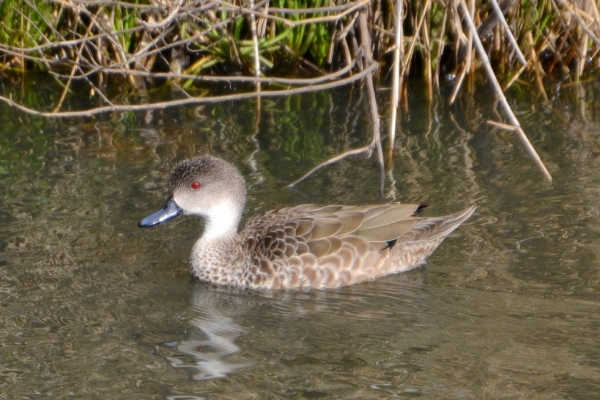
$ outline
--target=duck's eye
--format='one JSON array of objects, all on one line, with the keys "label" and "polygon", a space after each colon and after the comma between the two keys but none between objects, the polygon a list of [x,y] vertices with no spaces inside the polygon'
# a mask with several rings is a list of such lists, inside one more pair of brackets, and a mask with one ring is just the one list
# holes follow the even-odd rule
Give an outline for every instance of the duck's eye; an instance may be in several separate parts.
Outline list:
[{"label": "duck's eye", "polygon": [[191,187],[194,189],[199,189],[201,187],[201,183],[198,181],[194,181],[193,183],[192,181]]}]

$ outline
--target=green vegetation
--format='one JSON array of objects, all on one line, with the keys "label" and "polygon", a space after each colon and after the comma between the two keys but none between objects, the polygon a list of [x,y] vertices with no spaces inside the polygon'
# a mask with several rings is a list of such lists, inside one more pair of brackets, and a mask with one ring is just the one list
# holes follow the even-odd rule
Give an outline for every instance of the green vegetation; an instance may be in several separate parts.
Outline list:
[{"label": "green vegetation", "polygon": [[[322,88],[313,81],[269,79],[278,76],[301,78],[325,77],[320,83],[345,79],[377,63],[379,82],[387,78],[397,58],[400,65],[398,91],[402,104],[407,94],[406,78],[416,77],[424,80],[429,98],[443,86],[453,86],[451,103],[457,92],[474,86],[462,84],[485,76],[479,67],[486,62],[475,50],[474,31],[466,22],[471,18],[503,90],[515,86],[517,93],[530,92],[547,100],[545,89],[549,81],[576,82],[587,76],[595,77],[600,61],[600,20],[597,2],[578,3],[564,0],[491,1],[471,0],[448,1],[336,0],[273,0],[269,1],[213,0],[198,2],[179,0],[148,1],[4,0],[0,5],[0,77],[17,79],[32,71],[50,73],[63,94],[48,106],[34,107],[35,112],[50,111],[59,114],[65,99],[77,93],[99,98],[106,107],[116,106],[110,99],[116,83],[117,94],[150,93],[149,89],[174,86],[183,98],[202,97],[206,82],[220,82],[230,86],[236,82],[256,84],[244,86],[245,91],[271,90],[271,95],[282,89],[305,87]],[[0,94],[0,100],[31,113],[27,99]],[[401,24],[395,25],[399,6],[402,17]],[[124,106],[136,100],[119,101]],[[503,12],[495,13],[493,5]],[[399,54],[394,53],[399,42]]]}]

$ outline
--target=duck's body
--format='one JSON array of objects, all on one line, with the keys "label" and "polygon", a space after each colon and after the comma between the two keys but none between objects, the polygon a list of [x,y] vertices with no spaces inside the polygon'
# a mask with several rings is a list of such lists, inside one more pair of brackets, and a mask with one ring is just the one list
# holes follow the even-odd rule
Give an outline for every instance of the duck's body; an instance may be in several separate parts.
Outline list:
[{"label": "duck's body", "polygon": [[191,273],[200,280],[217,284],[261,289],[266,288],[334,288],[357,283],[412,269],[422,264],[441,242],[474,212],[475,206],[445,217],[426,218],[416,216],[426,205],[393,204],[366,206],[325,206],[305,205],[273,211],[249,221],[238,234],[238,228],[246,196],[244,179],[231,164],[209,155],[182,162],[174,168],[170,182],[170,197],[163,209],[140,222],[140,226],[154,226],[182,213],[202,215],[206,220],[205,232],[193,247],[190,262]]}]

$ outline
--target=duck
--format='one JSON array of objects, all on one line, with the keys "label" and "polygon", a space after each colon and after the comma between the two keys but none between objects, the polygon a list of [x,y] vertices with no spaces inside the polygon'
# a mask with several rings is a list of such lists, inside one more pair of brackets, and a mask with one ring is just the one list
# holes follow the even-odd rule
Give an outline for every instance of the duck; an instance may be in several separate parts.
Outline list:
[{"label": "duck", "polygon": [[203,233],[193,246],[189,261],[191,274],[199,280],[217,285],[254,289],[287,289],[300,288],[331,289],[373,280],[388,275],[407,271],[419,267],[444,239],[472,215],[476,208],[472,206],[451,215],[425,218],[420,216],[428,204],[410,204],[394,203],[364,206],[303,204],[271,211],[251,219],[239,230],[247,195],[245,179],[231,163],[213,156],[205,155],[178,162],[170,174],[167,199],[162,209],[139,221],[140,228],[157,226],[182,214],[201,216],[205,222]]}]

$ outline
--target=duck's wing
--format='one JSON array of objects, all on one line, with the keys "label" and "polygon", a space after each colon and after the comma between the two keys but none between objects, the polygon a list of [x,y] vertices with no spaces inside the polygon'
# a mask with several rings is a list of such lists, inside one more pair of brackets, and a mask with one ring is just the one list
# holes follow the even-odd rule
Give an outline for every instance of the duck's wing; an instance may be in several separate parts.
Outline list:
[{"label": "duck's wing", "polygon": [[328,206],[305,205],[273,211],[249,221],[241,233],[242,238],[254,249],[264,254],[269,258],[289,256],[295,254],[302,254],[308,250],[297,245],[303,243],[309,246],[309,251],[318,257],[328,254],[335,250],[337,240],[349,236],[355,236],[363,239],[368,242],[385,243],[396,239],[408,232],[416,225],[419,220],[416,216],[427,205],[391,204],[386,205],[356,206],[326,205]]},{"label": "duck's wing", "polygon": [[307,243],[317,243],[324,240],[354,236],[361,238],[368,242],[386,242],[396,239],[411,230],[419,220],[416,215],[426,207],[426,205],[405,204],[388,204],[384,205],[358,206],[301,206],[285,210],[294,214],[286,223],[292,226],[297,225],[296,235],[303,238]]},{"label": "duck's wing", "polygon": [[304,205],[268,213],[249,222],[240,234],[253,257],[254,263],[264,275],[259,280],[283,279],[278,285],[275,281],[274,286],[300,286],[335,287],[374,278],[381,275],[378,271],[399,238],[408,233],[422,220],[415,216],[427,205],[388,204],[370,206]]}]

